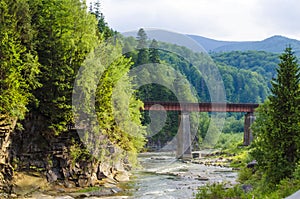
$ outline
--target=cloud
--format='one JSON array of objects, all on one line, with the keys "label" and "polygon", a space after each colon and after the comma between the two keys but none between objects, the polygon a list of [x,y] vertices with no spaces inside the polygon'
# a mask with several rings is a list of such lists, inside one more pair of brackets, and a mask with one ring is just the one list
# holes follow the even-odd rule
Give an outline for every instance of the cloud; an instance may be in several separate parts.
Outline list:
[{"label": "cloud", "polygon": [[300,4],[295,0],[286,1],[282,0],[183,0],[113,0],[101,0],[103,12],[109,25],[114,29],[122,32],[142,28],[140,27],[151,28],[160,28],[181,33],[196,34],[217,39],[230,40],[260,40],[275,34],[284,34],[290,36],[298,34],[300,25],[297,21],[300,17],[299,6]]},{"label": "cloud", "polygon": [[265,26],[268,31],[273,32],[278,32],[278,34],[283,34],[300,38],[300,25],[299,21],[300,17],[300,1],[296,0],[291,0],[287,1],[281,0],[262,0],[260,6],[260,10],[258,20],[259,18],[259,23]]}]

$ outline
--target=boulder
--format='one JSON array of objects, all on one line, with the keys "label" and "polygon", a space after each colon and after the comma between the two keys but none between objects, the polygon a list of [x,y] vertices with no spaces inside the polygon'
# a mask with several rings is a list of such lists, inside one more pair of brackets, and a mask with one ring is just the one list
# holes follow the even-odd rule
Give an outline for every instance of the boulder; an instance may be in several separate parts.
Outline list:
[{"label": "boulder", "polygon": [[46,174],[47,181],[51,183],[57,181],[58,177],[56,173],[52,170],[48,170]]},{"label": "boulder", "polygon": [[129,176],[127,172],[125,171],[117,171],[117,172],[114,177],[115,180],[119,182],[122,182],[129,181]]},{"label": "boulder", "polygon": [[252,161],[247,164],[247,168],[254,168],[254,166],[256,166],[258,164],[256,160],[254,160]]},{"label": "boulder", "polygon": [[245,193],[246,193],[252,190],[253,189],[252,185],[242,185],[242,188]]}]

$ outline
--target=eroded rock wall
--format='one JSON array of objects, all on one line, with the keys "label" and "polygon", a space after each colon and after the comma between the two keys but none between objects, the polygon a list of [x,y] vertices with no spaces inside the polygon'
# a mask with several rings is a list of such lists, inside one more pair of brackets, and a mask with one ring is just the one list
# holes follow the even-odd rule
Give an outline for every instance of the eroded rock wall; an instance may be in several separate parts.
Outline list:
[{"label": "eroded rock wall", "polygon": [[11,165],[10,164],[10,153],[11,139],[11,135],[16,125],[16,123],[17,119],[8,117],[9,116],[4,115],[0,115],[0,192],[10,192],[12,186],[11,182],[13,175],[13,169]]},{"label": "eroded rock wall", "polygon": [[109,150],[108,155],[101,161],[93,157],[85,150],[85,146],[81,141],[76,130],[72,130],[56,135],[47,131],[43,125],[44,118],[34,118],[30,117],[24,123],[25,131],[16,131],[13,136],[12,145],[12,158],[16,166],[18,171],[39,171],[44,174],[49,183],[58,183],[67,187],[82,187],[100,185],[102,184],[104,179],[108,179],[112,183],[129,180],[128,171],[129,167],[121,149],[111,144],[109,146],[98,146],[106,148],[105,150]]}]

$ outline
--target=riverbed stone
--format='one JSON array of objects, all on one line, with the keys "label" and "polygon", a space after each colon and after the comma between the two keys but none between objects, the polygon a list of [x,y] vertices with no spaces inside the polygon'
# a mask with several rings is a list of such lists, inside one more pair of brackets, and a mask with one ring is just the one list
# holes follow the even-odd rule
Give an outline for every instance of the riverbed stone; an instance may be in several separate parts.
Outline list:
[{"label": "riverbed stone", "polygon": [[69,196],[58,196],[53,199],[75,199],[73,197]]},{"label": "riverbed stone", "polygon": [[252,161],[247,164],[247,168],[253,168],[258,164],[256,160],[254,160]]},{"label": "riverbed stone", "polygon": [[244,184],[243,183],[242,188],[245,193],[249,192],[253,189],[252,185]]},{"label": "riverbed stone", "polygon": [[129,181],[129,176],[127,172],[123,171],[119,171],[115,174],[114,178],[116,181],[121,182]]},{"label": "riverbed stone", "polygon": [[57,181],[58,177],[58,175],[52,170],[48,170],[46,174],[47,180],[47,181],[51,183]]}]

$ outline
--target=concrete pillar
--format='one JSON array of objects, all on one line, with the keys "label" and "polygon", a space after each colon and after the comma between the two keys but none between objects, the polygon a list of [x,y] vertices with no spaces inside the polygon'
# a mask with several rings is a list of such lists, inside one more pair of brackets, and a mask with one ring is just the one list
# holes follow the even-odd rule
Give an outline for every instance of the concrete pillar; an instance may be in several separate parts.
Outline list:
[{"label": "concrete pillar", "polygon": [[245,115],[244,126],[244,140],[243,144],[246,146],[250,145],[251,141],[252,143],[253,137],[252,132],[250,128],[255,119],[254,113],[252,112],[250,112]]},{"label": "concrete pillar", "polygon": [[180,122],[178,131],[177,136],[177,149],[176,158],[178,159],[189,160],[192,158],[191,147],[191,139],[190,124],[190,120],[189,113],[187,112],[182,112],[179,116],[179,122]]}]

